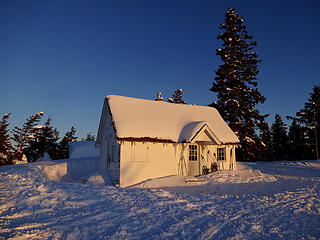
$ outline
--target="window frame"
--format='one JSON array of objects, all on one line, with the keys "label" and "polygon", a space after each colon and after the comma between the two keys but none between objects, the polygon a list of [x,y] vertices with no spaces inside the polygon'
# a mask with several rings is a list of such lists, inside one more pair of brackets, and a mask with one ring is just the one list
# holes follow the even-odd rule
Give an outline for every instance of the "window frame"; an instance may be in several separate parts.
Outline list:
[{"label": "window frame", "polygon": [[196,162],[198,161],[198,145],[194,144],[190,144],[188,150],[188,157],[189,161]]},{"label": "window frame", "polygon": [[226,152],[225,147],[220,147],[218,148],[217,149],[217,161],[225,161],[226,159]]}]

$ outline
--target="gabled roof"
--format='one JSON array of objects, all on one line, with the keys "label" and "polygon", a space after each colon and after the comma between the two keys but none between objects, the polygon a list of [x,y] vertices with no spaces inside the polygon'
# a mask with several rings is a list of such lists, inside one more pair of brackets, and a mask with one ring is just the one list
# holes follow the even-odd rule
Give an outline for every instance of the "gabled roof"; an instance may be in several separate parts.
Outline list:
[{"label": "gabled roof", "polygon": [[[216,136],[209,126],[209,123],[205,121],[201,121],[197,122],[192,122],[188,124],[182,129],[178,142],[190,142],[192,143],[200,139],[197,138],[201,137],[201,133],[205,133],[206,138],[207,142],[208,140],[217,144],[221,144],[221,142]],[[202,135],[202,139],[199,140],[204,140]]]},{"label": "gabled roof", "polygon": [[116,133],[117,139],[130,140],[139,140],[167,142],[191,142],[203,127],[217,143],[228,144],[234,144],[239,143],[239,140],[232,130],[228,126],[222,118],[216,109],[211,107],[169,103],[112,95],[106,96],[106,104],[108,104]]}]

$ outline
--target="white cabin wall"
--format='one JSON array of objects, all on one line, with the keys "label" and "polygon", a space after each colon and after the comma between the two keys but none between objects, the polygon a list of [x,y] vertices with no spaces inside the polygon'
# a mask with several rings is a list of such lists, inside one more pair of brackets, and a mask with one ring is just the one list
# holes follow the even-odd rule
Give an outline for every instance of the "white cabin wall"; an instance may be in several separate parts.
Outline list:
[{"label": "white cabin wall", "polygon": [[236,147],[234,146],[232,146],[230,152],[231,152],[230,163],[231,167],[230,170],[234,170],[238,169],[236,167]]},{"label": "white cabin wall", "polygon": [[225,170],[229,170],[230,162],[230,148],[229,146],[225,146],[225,161],[223,163],[223,169]]},{"label": "white cabin wall", "polygon": [[227,160],[225,160],[223,165],[223,169],[228,170],[235,170],[236,165],[235,156],[235,146],[231,145],[227,145],[225,146],[226,152],[226,157],[225,155],[226,159]]},{"label": "white cabin wall", "polygon": [[99,166],[101,169],[105,169],[107,167],[105,162],[102,160],[105,159],[106,153],[106,137],[108,134],[106,131],[106,118],[108,117],[106,113],[106,103],[104,103],[101,115],[98,132],[97,137],[97,145],[99,146],[100,152],[100,157]]},{"label": "white cabin wall", "polygon": [[[209,169],[210,169],[212,161],[213,162],[217,162],[218,168],[218,170],[235,170],[236,168],[235,146],[231,145],[201,145],[204,147],[200,147],[200,157],[201,163],[200,161],[201,170],[202,172],[202,166],[206,165]],[[217,161],[217,148],[225,148],[225,160],[223,161]],[[210,151],[208,154],[208,150]],[[202,154],[203,158],[201,156]]]},{"label": "white cabin wall", "polygon": [[129,186],[147,179],[152,178],[156,178],[171,175],[178,175],[178,163],[176,159],[178,144],[170,143],[134,142],[125,141],[121,143],[120,152],[121,159],[120,162],[120,186],[122,187]]},{"label": "white cabin wall", "polygon": [[[119,146],[120,166],[120,186],[125,187],[151,178],[155,178],[173,175],[188,175],[189,163],[189,143],[170,143],[136,142],[122,141]],[[229,166],[236,166],[230,164],[235,161],[235,147],[226,145],[202,145],[202,147],[199,145],[200,174],[202,174],[202,166],[206,165],[210,169],[211,164],[213,161],[217,162],[216,156],[217,156],[217,147],[225,147],[225,161],[221,161],[220,164],[219,169],[231,170]],[[208,161],[204,162],[200,155],[203,155]],[[117,166],[113,167],[110,165],[109,169],[116,170]]]},{"label": "white cabin wall", "polygon": [[99,131],[98,137],[99,137],[98,141],[97,141],[100,148],[100,160],[99,165],[101,169],[108,169],[110,175],[113,182],[119,182],[120,172],[120,146],[117,142],[113,127],[112,120],[107,104],[105,103],[103,108],[102,115],[100,122]]},{"label": "white cabin wall", "polygon": [[188,175],[189,167],[189,157],[188,148],[189,144],[185,143],[178,143],[176,149],[176,156],[175,156],[177,164],[178,164],[178,175],[182,175],[186,176]]}]

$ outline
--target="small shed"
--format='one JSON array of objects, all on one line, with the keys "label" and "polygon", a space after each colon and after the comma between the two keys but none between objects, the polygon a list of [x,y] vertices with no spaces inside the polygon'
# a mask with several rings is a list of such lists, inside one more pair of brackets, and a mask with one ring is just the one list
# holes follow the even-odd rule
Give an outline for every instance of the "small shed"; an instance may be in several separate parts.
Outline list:
[{"label": "small shed", "polygon": [[108,170],[114,183],[123,187],[128,186],[147,179],[173,175],[197,176],[208,172],[213,164],[219,169],[232,170],[236,168],[235,148],[239,145],[239,140],[222,118],[216,109],[211,107],[171,103],[112,95],[105,97],[97,137],[97,144],[100,149],[100,167]]}]

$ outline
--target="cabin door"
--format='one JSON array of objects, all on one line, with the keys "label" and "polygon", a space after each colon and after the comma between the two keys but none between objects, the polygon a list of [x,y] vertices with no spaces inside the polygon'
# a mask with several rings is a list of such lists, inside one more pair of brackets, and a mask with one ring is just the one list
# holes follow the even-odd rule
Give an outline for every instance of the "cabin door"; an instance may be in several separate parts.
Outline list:
[{"label": "cabin door", "polygon": [[193,145],[189,145],[188,152],[188,174],[189,176],[193,176],[200,175],[200,169],[199,152],[199,146],[196,144],[191,144]]}]

